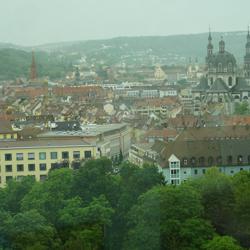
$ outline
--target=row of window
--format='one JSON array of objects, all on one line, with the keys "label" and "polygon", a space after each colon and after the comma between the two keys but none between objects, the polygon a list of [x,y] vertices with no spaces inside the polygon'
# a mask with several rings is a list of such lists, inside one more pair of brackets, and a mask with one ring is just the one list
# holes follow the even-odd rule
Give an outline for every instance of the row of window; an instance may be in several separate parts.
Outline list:
[{"label": "row of window", "polygon": [[[186,166],[189,164],[191,165],[195,165],[197,164],[201,165],[201,166],[206,164],[207,162],[207,165],[217,164],[221,165],[223,162],[222,156],[213,157],[211,156],[206,159],[205,157],[198,157],[200,158],[192,157],[192,158],[188,160],[187,158],[183,158],[183,165],[187,165]],[[236,158],[236,162],[234,163],[240,164],[244,163],[244,159],[245,158],[241,155],[238,155]],[[226,159],[228,165],[229,164],[233,164],[233,156],[229,155]],[[247,158],[247,162],[245,162],[246,163],[250,164],[250,154]]]},{"label": "row of window", "polygon": [[[232,63],[228,63],[228,67],[227,67],[223,69],[223,67],[222,63],[218,63],[217,72],[222,72],[220,73],[227,72],[233,72],[233,65]],[[209,66],[209,70],[210,72],[214,72],[214,69],[212,63],[210,63]]]},{"label": "row of window", "polygon": [[[23,172],[24,170],[24,164],[17,164],[16,167],[16,171],[19,172]],[[39,166],[39,170],[42,171],[46,171],[47,169],[47,164],[45,163],[40,163]],[[28,164],[28,171],[36,171],[36,165],[34,164]],[[13,170],[13,166],[11,165],[5,165],[5,172],[12,172]]]},{"label": "row of window", "polygon": [[[198,169],[195,169],[194,172],[195,176],[196,175],[199,173]],[[205,174],[206,173],[206,169],[202,169],[202,174]],[[230,174],[234,174],[235,173],[233,169],[232,171],[231,169]],[[240,171],[243,171],[245,169],[241,168],[240,167]],[[220,172],[223,170],[219,169]]]},{"label": "row of window", "polygon": [[9,134],[11,135],[7,134],[3,134],[3,139],[15,139],[15,138],[14,134]]},{"label": "row of window", "polygon": [[[180,175],[179,170],[171,170],[170,174],[171,174],[170,176],[172,186],[173,185],[178,185],[180,182]],[[198,175],[199,174],[199,170],[197,169],[194,170],[194,175]],[[206,169],[202,169],[201,172],[202,170],[202,174],[206,174]],[[231,169],[230,174],[234,174],[235,172],[236,171],[232,170]],[[241,168],[240,167],[240,171],[242,171],[245,169]],[[185,174],[183,175],[186,175],[186,171],[182,172]],[[221,169],[218,170],[221,172]],[[184,179],[183,181],[185,181]]]},{"label": "row of window", "polygon": [[[39,160],[45,160],[47,159],[47,155],[46,152],[39,152]],[[58,152],[50,152],[50,159],[54,160],[58,159]],[[24,160],[24,153],[16,153],[16,160],[19,161]],[[63,151],[61,154],[61,158],[64,159],[69,159],[69,152],[67,151]],[[80,159],[81,155],[80,151],[73,151],[73,158],[76,159]],[[5,161],[12,161],[13,157],[14,156],[10,153],[6,153],[5,156]],[[35,160],[35,154],[34,152],[30,152],[27,156],[28,156],[28,160]],[[92,156],[91,151],[84,151],[84,158],[91,158]]]},{"label": "row of window", "polygon": [[[13,180],[14,177],[12,176],[7,176],[5,177],[6,183],[12,180]],[[40,181],[42,181],[46,180],[47,176],[48,175],[40,175]],[[17,181],[18,181],[22,180],[25,176],[20,175],[16,177],[15,177]],[[35,175],[31,175],[34,179],[35,179]],[[0,182],[1,184],[1,180],[2,180],[0,175]]]}]

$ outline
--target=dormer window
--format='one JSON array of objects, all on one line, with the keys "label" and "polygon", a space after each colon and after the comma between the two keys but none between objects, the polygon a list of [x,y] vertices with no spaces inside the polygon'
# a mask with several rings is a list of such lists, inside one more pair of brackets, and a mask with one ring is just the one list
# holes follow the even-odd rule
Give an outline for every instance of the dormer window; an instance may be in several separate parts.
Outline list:
[{"label": "dormer window", "polygon": [[214,161],[212,156],[211,156],[209,157],[208,158],[208,163],[210,166],[213,165]]},{"label": "dormer window", "polygon": [[250,164],[250,155],[248,155],[248,164]]},{"label": "dormer window", "polygon": [[188,161],[187,158],[184,158],[183,161],[183,165],[186,166],[188,165]]},{"label": "dormer window", "polygon": [[233,162],[233,158],[230,154],[230,156],[228,156],[227,161],[228,164],[232,164]]},{"label": "dormer window", "polygon": [[222,163],[222,157],[220,156],[218,156],[216,160],[217,162],[217,164],[221,165]]},{"label": "dormer window", "polygon": [[238,155],[237,160],[238,164],[242,164],[243,162],[243,156],[242,155]]},{"label": "dormer window", "polygon": [[204,166],[205,162],[205,157],[200,157],[199,160],[199,165]]},{"label": "dormer window", "polygon": [[196,163],[196,159],[197,158],[193,157],[191,159],[191,165],[195,165]]}]

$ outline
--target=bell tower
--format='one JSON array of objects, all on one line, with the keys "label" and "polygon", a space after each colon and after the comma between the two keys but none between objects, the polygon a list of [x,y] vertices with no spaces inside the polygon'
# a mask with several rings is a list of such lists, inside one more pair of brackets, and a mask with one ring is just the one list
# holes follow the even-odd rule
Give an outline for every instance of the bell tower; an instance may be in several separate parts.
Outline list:
[{"label": "bell tower", "polygon": [[31,81],[35,81],[37,79],[37,75],[36,66],[35,57],[34,50],[32,50],[32,61],[30,71],[30,79]]},{"label": "bell tower", "polygon": [[212,40],[211,31],[209,27],[208,45],[207,46],[207,57],[211,56],[213,53],[213,49]]}]

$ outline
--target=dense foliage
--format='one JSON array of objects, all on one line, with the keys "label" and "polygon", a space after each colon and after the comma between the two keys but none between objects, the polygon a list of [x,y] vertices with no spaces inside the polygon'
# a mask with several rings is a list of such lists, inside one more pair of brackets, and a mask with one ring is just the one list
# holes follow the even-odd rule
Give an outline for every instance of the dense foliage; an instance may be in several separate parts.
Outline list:
[{"label": "dense foliage", "polygon": [[244,101],[246,102],[240,103],[236,103],[235,106],[235,114],[240,115],[248,115],[249,113],[249,106],[248,102]]},{"label": "dense foliage", "polygon": [[165,185],[163,176],[155,166],[147,165],[141,168],[128,163],[124,163],[114,169],[110,160],[105,158],[96,160],[91,160],[82,165],[79,170],[64,168],[51,171],[46,182],[36,182],[30,177],[26,177],[19,181],[10,181],[6,187],[0,190],[0,249],[76,249],[83,250],[116,249],[173,250],[239,250],[250,246],[250,173],[243,171],[232,177],[225,176],[214,168],[207,172],[205,176],[197,180],[191,180],[177,187]]}]

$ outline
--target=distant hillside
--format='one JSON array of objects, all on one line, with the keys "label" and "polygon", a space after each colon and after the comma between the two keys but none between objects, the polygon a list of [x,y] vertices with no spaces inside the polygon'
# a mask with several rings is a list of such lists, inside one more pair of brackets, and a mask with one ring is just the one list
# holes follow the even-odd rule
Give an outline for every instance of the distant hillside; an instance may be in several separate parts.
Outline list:
[{"label": "distant hillside", "polygon": [[[53,79],[61,77],[68,71],[72,69],[72,65],[76,64],[81,57],[85,56],[90,64],[96,64],[100,63],[108,65],[119,63],[133,64],[142,65],[142,64],[151,66],[157,63],[166,64],[187,64],[190,57],[193,59],[197,58],[200,63],[204,63],[206,52],[207,41],[208,33],[200,34],[178,35],[168,36],[134,37],[121,37],[103,40],[96,40],[69,42],[64,42],[51,44],[47,44],[35,47],[37,60],[38,66],[38,76],[48,76]],[[12,79],[16,77],[29,75],[29,69],[31,61],[31,47],[20,47],[16,45],[0,43],[0,79]],[[243,62],[243,57],[245,52],[246,32],[229,32],[227,33],[212,33],[213,39],[214,50],[218,52],[218,44],[222,35],[226,44],[226,49],[234,54],[240,66]]]},{"label": "distant hillside", "polygon": [[[31,61],[31,52],[16,49],[7,48],[3,49],[0,49],[0,80],[14,79],[18,77],[29,77],[29,73]],[[35,54],[37,65],[37,72],[39,77],[49,76],[52,79],[58,78],[62,77],[64,73],[72,69],[70,62],[65,62],[60,56],[60,58],[53,54],[49,54],[45,52],[38,51]]]},{"label": "distant hillside", "polygon": [[[137,53],[143,51],[150,53],[157,56],[166,57],[170,55],[179,55],[180,57],[193,58],[197,57],[199,61],[203,61],[206,53],[207,39],[208,35],[206,32],[201,34],[178,35],[168,36],[135,37],[124,37],[102,40],[92,40],[88,41],[51,44],[39,46],[39,49],[44,49],[52,51],[55,50],[59,50],[66,53],[71,53],[76,52],[89,55],[106,54],[110,54],[118,57],[125,54]],[[217,32],[212,34],[215,51],[218,51],[218,43],[222,35],[226,43],[226,49],[234,54],[239,64],[242,63],[245,50],[246,36],[246,32],[233,32],[221,33]]]}]

